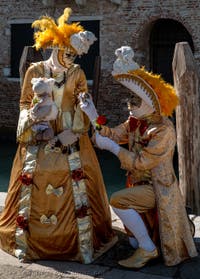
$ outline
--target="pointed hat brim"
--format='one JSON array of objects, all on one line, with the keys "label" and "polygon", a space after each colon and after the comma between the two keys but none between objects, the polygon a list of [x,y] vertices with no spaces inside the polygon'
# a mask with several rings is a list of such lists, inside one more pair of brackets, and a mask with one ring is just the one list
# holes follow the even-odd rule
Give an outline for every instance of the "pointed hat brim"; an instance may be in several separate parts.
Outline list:
[{"label": "pointed hat brim", "polygon": [[138,96],[142,99],[143,99],[146,104],[147,102],[147,105],[153,108],[156,112],[160,114],[161,113],[160,104],[158,98],[156,94],[150,85],[143,79],[137,75],[128,73],[123,73],[125,74],[119,74],[113,75],[114,78],[124,86],[130,90],[130,91]]}]

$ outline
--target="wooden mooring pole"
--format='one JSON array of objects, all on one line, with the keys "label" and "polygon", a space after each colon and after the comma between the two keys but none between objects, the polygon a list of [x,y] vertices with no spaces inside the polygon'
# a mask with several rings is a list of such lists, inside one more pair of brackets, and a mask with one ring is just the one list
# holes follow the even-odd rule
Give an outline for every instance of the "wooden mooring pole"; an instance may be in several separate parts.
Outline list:
[{"label": "wooden mooring pole", "polygon": [[173,67],[174,85],[179,98],[179,105],[176,110],[176,120],[177,142],[179,166],[179,182],[180,188],[185,200],[186,206],[191,207],[193,214],[200,215],[200,100],[200,88],[197,68],[193,54],[187,42],[181,42],[176,44],[174,54],[172,66]]}]

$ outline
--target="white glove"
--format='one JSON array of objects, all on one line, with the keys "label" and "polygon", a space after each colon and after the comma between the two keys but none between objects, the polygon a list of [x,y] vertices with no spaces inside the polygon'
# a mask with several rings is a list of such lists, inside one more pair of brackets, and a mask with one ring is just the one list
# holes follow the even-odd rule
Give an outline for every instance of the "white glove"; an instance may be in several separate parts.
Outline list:
[{"label": "white glove", "polygon": [[79,137],[79,135],[74,133],[73,133],[71,129],[65,129],[65,130],[57,135],[57,137],[62,144],[63,145],[65,146],[70,145],[77,141]]},{"label": "white glove", "polygon": [[112,140],[107,137],[104,137],[102,136],[98,133],[96,133],[96,139],[95,137],[97,147],[101,149],[103,149],[107,150],[111,152],[117,156],[120,150],[120,146]]},{"label": "white glove", "polygon": [[90,120],[93,125],[94,123],[94,122],[98,116],[98,114],[95,107],[94,103],[93,103],[91,95],[87,93],[80,93],[78,97],[80,101],[80,107],[83,112],[87,115]]}]

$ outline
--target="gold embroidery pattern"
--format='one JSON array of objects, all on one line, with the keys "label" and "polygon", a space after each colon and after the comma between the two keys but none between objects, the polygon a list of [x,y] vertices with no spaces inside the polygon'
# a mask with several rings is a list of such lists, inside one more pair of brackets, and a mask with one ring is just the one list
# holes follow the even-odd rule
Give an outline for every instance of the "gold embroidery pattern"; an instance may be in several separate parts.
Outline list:
[{"label": "gold embroidery pattern", "polygon": [[[18,216],[22,216],[26,220],[28,220],[30,215],[31,201],[32,184],[28,185],[22,184],[21,189],[19,204],[19,207]],[[23,228],[18,226],[16,229],[15,235],[16,241],[16,245],[15,254],[17,258],[21,261],[25,260],[27,248],[27,233],[26,228]],[[23,173],[27,173],[32,174],[34,171],[36,167],[36,158],[39,147],[37,146],[29,146],[27,149],[26,157],[25,158],[24,167],[22,171]]]},{"label": "gold embroidery pattern", "polygon": [[[72,185],[74,198],[76,215],[77,219],[77,223],[79,235],[79,240],[80,252],[82,257],[83,263],[87,264],[92,262],[93,258],[93,254],[92,231],[92,223],[89,206],[87,192],[85,182],[83,178],[79,180],[76,180],[72,178]],[[75,151],[68,156],[68,159],[71,172],[72,171],[76,170],[81,168],[81,164],[79,152]]]}]

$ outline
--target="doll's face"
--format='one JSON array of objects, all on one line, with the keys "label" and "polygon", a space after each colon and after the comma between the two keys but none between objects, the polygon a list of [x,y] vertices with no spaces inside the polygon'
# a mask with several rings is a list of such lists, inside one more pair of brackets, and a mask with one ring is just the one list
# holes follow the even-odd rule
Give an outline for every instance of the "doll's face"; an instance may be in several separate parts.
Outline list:
[{"label": "doll's face", "polygon": [[58,53],[58,60],[61,65],[67,68],[69,68],[73,63],[76,57],[76,54],[71,50],[67,48],[65,49],[59,50]]},{"label": "doll's face", "polygon": [[36,95],[41,96],[45,94],[53,92],[52,91],[52,90],[55,80],[52,78],[48,78],[42,77],[44,78],[38,77],[40,78],[32,78],[31,83],[32,83],[32,87],[33,91]]}]

